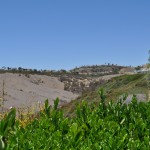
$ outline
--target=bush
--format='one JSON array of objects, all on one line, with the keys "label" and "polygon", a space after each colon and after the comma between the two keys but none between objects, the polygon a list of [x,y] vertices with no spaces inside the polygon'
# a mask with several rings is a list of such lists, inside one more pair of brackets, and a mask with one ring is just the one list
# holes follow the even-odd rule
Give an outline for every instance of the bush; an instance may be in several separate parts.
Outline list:
[{"label": "bush", "polygon": [[3,132],[4,128],[1,128],[0,137],[1,145],[3,145],[3,149],[46,149],[62,149],[66,150],[71,149],[79,149],[83,150],[85,149],[89,150],[112,149],[118,150],[123,149],[150,149],[150,142],[149,144],[150,136],[150,102],[146,103],[137,103],[137,100],[135,96],[133,97],[132,101],[129,105],[123,104],[121,100],[114,104],[111,100],[106,106],[104,91],[100,90],[99,94],[101,99],[98,106],[93,105],[89,106],[86,101],[83,101],[82,104],[78,105],[76,109],[76,117],[70,118],[64,117],[62,110],[57,108],[59,99],[55,100],[53,108],[49,107],[48,100],[45,103],[45,109],[40,113],[40,117],[38,119],[34,119],[31,123],[27,124],[24,128],[19,126],[14,120],[14,110],[5,118],[0,122],[0,127],[4,126],[4,121],[6,130],[5,135]]}]

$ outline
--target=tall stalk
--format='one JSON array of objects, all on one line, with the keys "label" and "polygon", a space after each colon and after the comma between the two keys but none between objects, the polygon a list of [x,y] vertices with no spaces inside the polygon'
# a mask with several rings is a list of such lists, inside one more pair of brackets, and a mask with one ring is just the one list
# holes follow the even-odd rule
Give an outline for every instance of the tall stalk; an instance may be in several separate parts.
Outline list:
[{"label": "tall stalk", "polygon": [[0,98],[0,111],[3,111],[4,101],[4,86],[5,84],[3,79],[2,86],[2,96]]},{"label": "tall stalk", "polygon": [[2,99],[1,104],[2,111],[3,113],[4,105],[4,101],[5,89],[4,91],[5,87],[5,81],[3,79],[2,92],[2,97],[1,101]]}]

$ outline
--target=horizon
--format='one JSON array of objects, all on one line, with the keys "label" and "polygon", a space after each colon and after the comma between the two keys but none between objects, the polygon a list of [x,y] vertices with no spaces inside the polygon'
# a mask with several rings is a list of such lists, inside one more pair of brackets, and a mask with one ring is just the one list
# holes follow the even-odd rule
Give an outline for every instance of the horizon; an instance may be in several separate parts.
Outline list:
[{"label": "horizon", "polygon": [[18,68],[18,66],[16,67],[2,66],[0,66],[0,69],[5,70],[13,70],[14,69],[19,70],[19,68],[24,69],[30,70],[34,70],[34,69],[38,71],[45,71],[43,70],[50,71],[59,71],[63,70],[68,71],[78,68],[86,67],[99,66],[117,66],[128,67],[135,68],[139,66],[141,67],[147,64],[136,65],[138,66],[127,65],[123,65],[107,63],[108,64],[104,63],[106,64],[100,64],[86,65],[76,66],[70,69],[68,69],[68,70],[63,68],[59,69],[55,70],[57,69],[49,69],[51,68],[47,69],[42,68],[44,69],[30,68],[28,68],[19,66]]},{"label": "horizon", "polygon": [[140,1],[121,1],[117,0],[113,1],[100,1],[96,0],[93,2],[87,0],[78,1],[80,0],[72,1],[50,1],[46,0],[42,2],[40,1],[28,1],[30,0],[22,1],[15,0],[7,2],[5,1],[0,1],[0,17],[1,21],[0,26],[0,50],[1,54],[0,65],[13,68],[14,67],[30,68],[40,70],[58,70],[63,69],[68,70],[85,65],[90,65],[113,64],[124,66],[136,66],[148,63],[148,52],[150,48],[149,43],[150,27],[150,22],[149,17],[150,11],[149,7],[150,1],[146,0],[142,2]]}]

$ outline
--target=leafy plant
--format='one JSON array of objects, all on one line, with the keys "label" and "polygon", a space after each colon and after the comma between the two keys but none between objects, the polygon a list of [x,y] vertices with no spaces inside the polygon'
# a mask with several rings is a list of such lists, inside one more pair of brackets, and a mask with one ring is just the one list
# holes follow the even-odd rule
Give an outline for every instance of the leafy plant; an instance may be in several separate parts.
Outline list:
[{"label": "leafy plant", "polygon": [[76,116],[72,118],[64,117],[62,110],[58,107],[59,99],[57,98],[54,102],[54,106],[50,107],[47,99],[45,102],[45,108],[40,114],[39,118],[35,118],[32,122],[23,127],[19,126],[19,122],[15,121],[15,110],[13,110],[9,113],[7,117],[0,121],[0,149],[4,150],[5,149],[9,150],[12,149],[28,149],[32,150],[37,149],[41,150],[54,149],[58,150],[62,149],[66,150],[70,149],[89,150],[113,149],[117,150],[124,149],[137,149],[150,150],[150,125],[150,102],[145,103],[143,102],[138,103],[135,94],[132,99],[132,102],[127,105],[123,103],[127,96],[126,93],[120,100],[115,103],[111,100],[107,105],[105,102],[106,97],[103,89],[100,89],[99,92],[101,100],[99,100],[99,105],[95,105],[94,103],[90,105],[85,101],[84,101],[76,107]]},{"label": "leafy plant", "polygon": [[9,135],[11,132],[12,134],[15,129],[15,121],[16,111],[14,108],[7,116],[6,118],[0,121],[0,149],[2,149],[2,150],[6,148],[7,142],[9,138]]}]

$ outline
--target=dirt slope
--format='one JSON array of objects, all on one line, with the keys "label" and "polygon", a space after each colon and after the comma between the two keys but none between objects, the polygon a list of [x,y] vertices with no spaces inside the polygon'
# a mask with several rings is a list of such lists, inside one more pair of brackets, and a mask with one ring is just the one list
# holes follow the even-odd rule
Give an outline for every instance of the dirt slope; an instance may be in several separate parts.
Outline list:
[{"label": "dirt slope", "polygon": [[[57,97],[61,98],[60,99],[60,104],[63,103],[69,102],[73,99],[75,99],[78,95],[64,90],[64,84],[61,82],[55,77],[51,77],[43,75],[27,75],[27,76],[19,74],[6,73],[4,74],[0,74],[0,97],[1,101],[0,101],[2,104],[3,93],[3,89],[4,87],[4,108],[15,107],[21,107],[28,106],[32,105],[36,103],[43,103],[45,99],[47,99],[48,98],[51,105],[53,104],[53,100]],[[3,87],[3,82],[4,82],[4,86]],[[2,107],[2,106],[0,107],[1,109]]]}]

